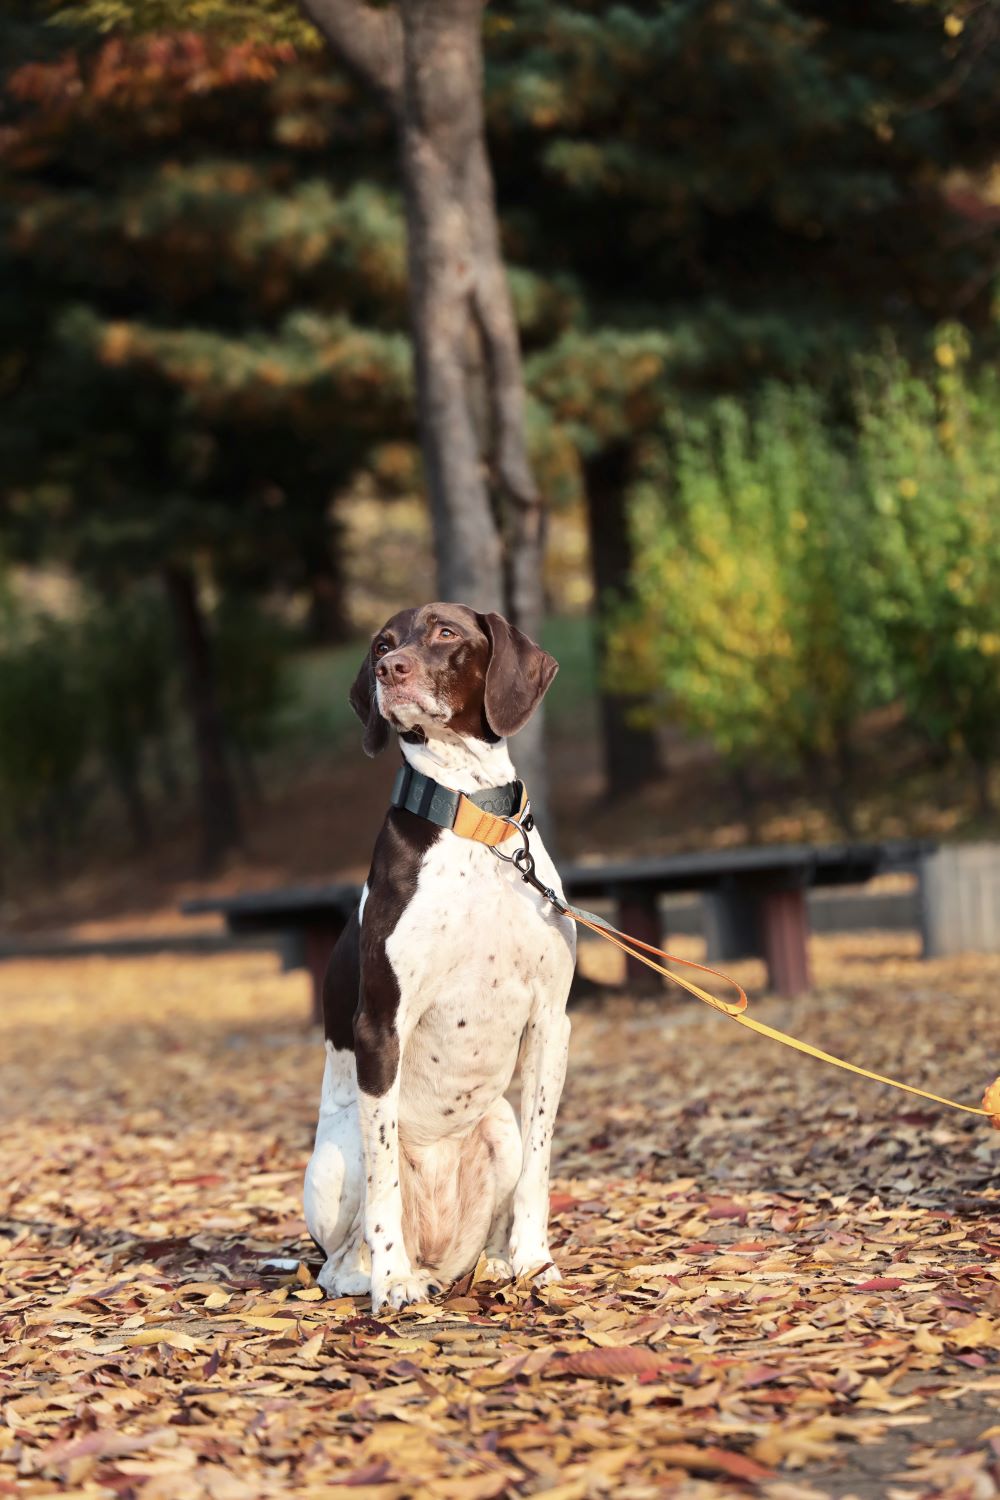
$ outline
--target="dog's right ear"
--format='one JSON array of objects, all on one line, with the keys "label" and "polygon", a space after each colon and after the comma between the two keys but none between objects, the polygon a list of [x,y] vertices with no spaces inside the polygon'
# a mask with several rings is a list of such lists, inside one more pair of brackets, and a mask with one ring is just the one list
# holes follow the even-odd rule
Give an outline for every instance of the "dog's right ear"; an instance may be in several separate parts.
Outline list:
[{"label": "dog's right ear", "polygon": [[351,706],[364,725],[363,748],[367,756],[373,757],[386,748],[389,737],[389,725],[380,713],[377,701],[375,677],[369,652],[365,658],[350,691],[349,700]]}]

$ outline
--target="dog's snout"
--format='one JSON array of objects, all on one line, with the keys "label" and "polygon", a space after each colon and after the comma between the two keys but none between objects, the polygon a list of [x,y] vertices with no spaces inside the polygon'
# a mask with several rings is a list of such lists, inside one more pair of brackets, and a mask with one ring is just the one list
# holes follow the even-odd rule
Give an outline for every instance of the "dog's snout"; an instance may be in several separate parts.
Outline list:
[{"label": "dog's snout", "polygon": [[413,673],[413,662],[407,655],[394,651],[379,661],[375,669],[377,677],[384,682],[397,681],[403,681]]}]

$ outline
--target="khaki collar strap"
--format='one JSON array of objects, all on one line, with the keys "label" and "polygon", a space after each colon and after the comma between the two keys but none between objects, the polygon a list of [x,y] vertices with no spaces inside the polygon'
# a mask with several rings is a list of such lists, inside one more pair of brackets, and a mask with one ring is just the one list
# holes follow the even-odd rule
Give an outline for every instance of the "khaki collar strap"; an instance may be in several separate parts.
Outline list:
[{"label": "khaki collar strap", "polygon": [[405,763],[397,774],[390,799],[391,805],[421,817],[460,836],[491,847],[499,845],[516,832],[507,819],[521,817],[527,806],[527,797],[523,783],[516,781],[470,794],[465,794],[444,786]]}]

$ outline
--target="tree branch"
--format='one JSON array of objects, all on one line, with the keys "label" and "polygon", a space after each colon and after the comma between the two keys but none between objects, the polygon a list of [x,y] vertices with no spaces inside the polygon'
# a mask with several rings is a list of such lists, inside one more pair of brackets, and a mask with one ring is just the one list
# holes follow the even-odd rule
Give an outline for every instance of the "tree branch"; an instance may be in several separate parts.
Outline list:
[{"label": "tree branch", "polygon": [[394,113],[399,113],[402,104],[403,58],[402,26],[398,12],[394,7],[376,9],[360,0],[299,0],[300,7],[317,28],[342,64],[363,84],[377,93]]}]

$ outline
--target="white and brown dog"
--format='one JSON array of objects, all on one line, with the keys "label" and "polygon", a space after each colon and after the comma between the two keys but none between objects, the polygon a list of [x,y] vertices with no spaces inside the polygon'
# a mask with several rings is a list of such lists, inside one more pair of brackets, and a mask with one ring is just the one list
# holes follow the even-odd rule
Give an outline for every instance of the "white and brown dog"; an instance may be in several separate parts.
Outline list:
[{"label": "white and brown dog", "polygon": [[[358,909],[336,946],[324,985],[326,1061],[315,1146],[305,1177],[305,1215],[310,1232],[327,1256],[319,1281],[329,1295],[371,1294],[373,1310],[420,1300],[476,1265],[485,1250],[492,1276],[558,1279],[548,1245],[548,1180],[553,1128],[565,1074],[570,1029],[565,1010],[575,959],[574,927],[489,846],[451,826],[458,801],[501,815],[523,805],[506,742],[532,715],[558,669],[553,658],[497,614],[480,614],[463,605],[433,604],[397,613],[375,636],[351,693],[351,703],[365,725],[364,748],[372,756],[387,746],[391,726],[399,735],[404,762]],[[557,874],[535,829],[527,834],[540,881],[561,895]],[[521,1127],[505,1094],[521,1059]]]}]

